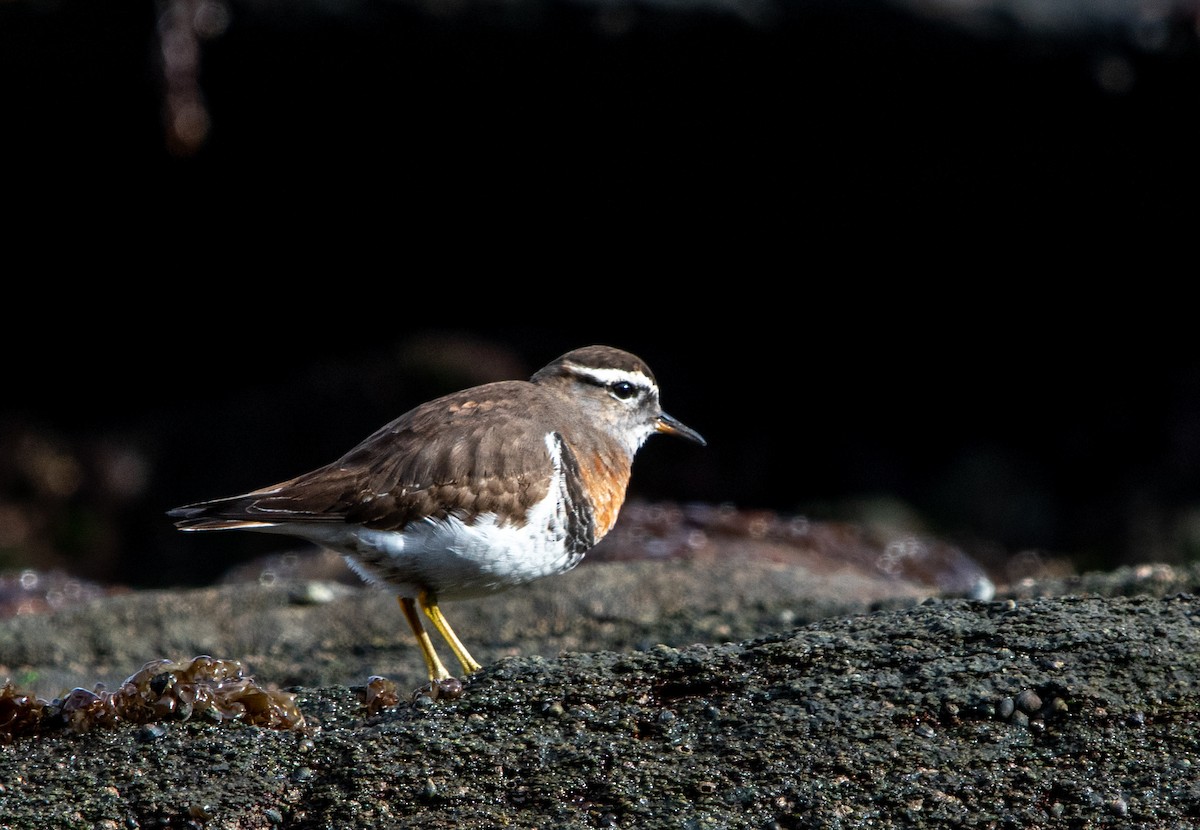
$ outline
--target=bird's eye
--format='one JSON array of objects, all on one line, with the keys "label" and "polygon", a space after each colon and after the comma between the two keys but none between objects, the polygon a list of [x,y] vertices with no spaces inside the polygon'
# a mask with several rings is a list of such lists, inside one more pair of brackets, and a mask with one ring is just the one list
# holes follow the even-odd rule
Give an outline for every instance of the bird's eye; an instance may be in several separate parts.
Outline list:
[{"label": "bird's eye", "polygon": [[637,388],[633,383],[626,381],[620,381],[611,384],[609,388],[612,394],[619,399],[623,400],[627,400],[635,396],[637,392]]}]

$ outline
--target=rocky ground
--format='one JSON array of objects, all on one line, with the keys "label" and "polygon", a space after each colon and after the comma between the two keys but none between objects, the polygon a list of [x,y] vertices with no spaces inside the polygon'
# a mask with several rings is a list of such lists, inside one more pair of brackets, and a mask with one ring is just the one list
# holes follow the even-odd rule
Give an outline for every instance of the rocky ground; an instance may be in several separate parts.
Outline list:
[{"label": "rocky ground", "polygon": [[[12,682],[0,711],[0,828],[521,828],[1193,827],[1200,819],[1199,628],[1198,571],[1163,566],[997,584],[996,591],[952,549],[913,539],[883,546],[849,528],[742,515],[636,512],[610,544],[573,573],[490,599],[446,605],[450,621],[487,668],[468,679],[456,700],[412,694],[424,677],[394,598],[354,585],[333,560],[305,556],[262,563],[219,586],[174,591],[82,593],[79,600],[28,607],[0,622],[0,676]],[[212,654],[217,670],[245,672],[209,687],[269,690],[249,711],[207,709],[155,670],[141,680],[179,705],[119,722],[77,701],[66,726],[53,701],[75,686],[98,690],[101,702],[150,659],[186,660]],[[303,722],[265,716],[293,704]]]}]

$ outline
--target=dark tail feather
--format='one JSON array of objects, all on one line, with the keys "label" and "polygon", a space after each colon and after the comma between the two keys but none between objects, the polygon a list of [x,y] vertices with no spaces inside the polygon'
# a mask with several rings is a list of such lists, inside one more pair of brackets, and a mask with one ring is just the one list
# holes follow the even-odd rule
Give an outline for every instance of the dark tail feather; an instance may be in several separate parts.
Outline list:
[{"label": "dark tail feather", "polygon": [[253,518],[247,508],[252,506],[253,502],[240,497],[229,498],[186,505],[167,511],[166,515],[176,520],[174,525],[180,530],[210,530],[231,529],[270,525],[272,521]]}]

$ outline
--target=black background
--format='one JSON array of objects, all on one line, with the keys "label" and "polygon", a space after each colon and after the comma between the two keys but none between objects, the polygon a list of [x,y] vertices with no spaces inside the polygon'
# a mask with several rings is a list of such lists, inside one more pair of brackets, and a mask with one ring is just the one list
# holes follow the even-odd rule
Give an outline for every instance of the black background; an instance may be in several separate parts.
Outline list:
[{"label": "black background", "polygon": [[[139,585],[210,581],[236,560],[285,543],[258,537],[210,543],[174,532],[161,512],[178,503],[250,489],[327,462],[373,429],[426,397],[500,374],[523,377],[568,348],[603,341],[639,352],[657,372],[667,410],[710,438],[707,450],[656,438],[635,466],[634,495],[834,515],[861,496],[891,496],[982,557],[1033,549],[1069,555],[1084,567],[1192,556],[1200,391],[1187,304],[1195,271],[1198,56],[1195,7],[1179,6],[1157,21],[1132,5],[1029,22],[979,3],[975,27],[881,3],[720,5],[629,3],[232,3],[228,29],[202,44],[197,80],[212,122],[206,141],[189,155],[166,149],[157,21],[167,5],[11,1],[0,8],[7,240],[1,503],[37,519],[37,532],[3,551],[5,567],[40,564]],[[63,497],[41,496],[13,458],[31,434],[77,460],[86,483]],[[119,498],[99,483],[101,446],[128,449],[144,466],[137,491]]]}]

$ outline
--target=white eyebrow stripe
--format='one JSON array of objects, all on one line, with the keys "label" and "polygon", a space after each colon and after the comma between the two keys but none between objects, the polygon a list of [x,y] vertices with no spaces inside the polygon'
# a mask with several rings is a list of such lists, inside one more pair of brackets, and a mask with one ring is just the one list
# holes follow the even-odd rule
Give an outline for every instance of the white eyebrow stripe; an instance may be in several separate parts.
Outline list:
[{"label": "white eyebrow stripe", "polygon": [[578,375],[588,377],[600,385],[607,386],[613,383],[624,381],[649,389],[655,389],[656,385],[645,375],[639,372],[634,372],[621,369],[587,367],[576,364],[568,364],[572,372]]}]

